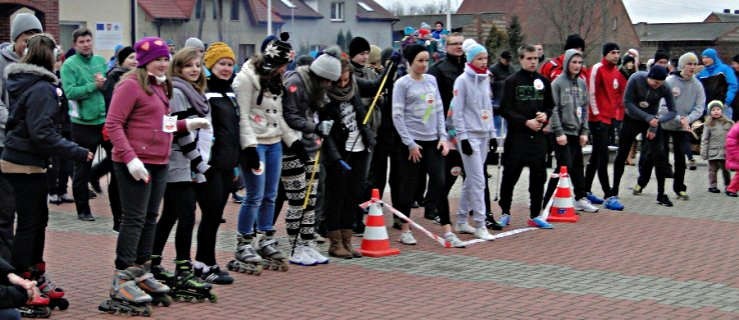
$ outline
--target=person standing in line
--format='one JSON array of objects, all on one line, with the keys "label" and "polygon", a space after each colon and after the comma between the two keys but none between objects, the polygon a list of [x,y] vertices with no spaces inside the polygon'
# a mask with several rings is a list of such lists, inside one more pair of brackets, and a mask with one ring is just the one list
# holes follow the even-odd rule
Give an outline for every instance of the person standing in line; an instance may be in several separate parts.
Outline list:
[{"label": "person standing in line", "polygon": [[[175,260],[177,273],[192,274],[191,259],[192,233],[195,222],[196,196],[195,185],[206,182],[205,174],[210,168],[203,154],[207,153],[207,144],[199,143],[201,139],[208,139],[213,134],[206,130],[198,130],[198,132],[182,132],[174,135],[167,173],[167,182],[163,198],[163,207],[161,216],[157,224],[152,253],[152,272],[158,280],[172,280],[174,275],[166,271],[161,265],[163,252],[171,231],[176,222],[175,245],[176,255]],[[200,54],[193,48],[185,48],[175,53],[169,68],[169,75],[173,84],[172,99],[170,99],[170,112],[178,119],[210,118],[210,108],[204,95],[206,80],[202,70]]]},{"label": "person standing in line", "polygon": [[721,192],[717,185],[717,174],[720,169],[723,178],[724,184],[727,188],[730,184],[731,174],[726,167],[726,137],[734,122],[723,115],[723,103],[719,100],[713,100],[708,105],[709,114],[706,118],[704,125],[701,141],[701,157],[708,162],[708,175],[709,185],[708,192],[717,193]]},{"label": "person standing in line", "polygon": [[[454,96],[451,102],[448,122],[452,122],[464,168],[465,176],[457,212],[456,231],[462,233],[475,234],[486,240],[483,233],[476,234],[476,230],[487,230],[485,222],[487,215],[485,199],[486,171],[485,169],[490,140],[495,137],[495,127],[493,121],[492,95],[488,67],[488,52],[482,45],[475,43],[466,50],[466,58],[468,62],[465,67],[464,73],[457,78],[454,85]],[[473,214],[474,227],[468,223],[469,211]]]},{"label": "person standing in line", "polygon": [[[664,134],[663,138],[666,145],[672,140],[672,148],[674,156],[673,190],[679,200],[688,200],[687,187],[685,183],[686,159],[685,154],[690,152],[689,144],[690,124],[702,117],[705,109],[705,95],[703,87],[699,80],[695,77],[695,69],[699,63],[696,54],[689,52],[680,56],[676,72],[666,78],[665,84],[671,89],[675,105],[676,117],[660,124]],[[639,182],[647,182],[651,173],[652,163],[644,164],[642,170],[648,175]],[[633,187],[634,194],[641,192],[645,185],[638,184]]]},{"label": "person standing in line", "polygon": [[[104,75],[107,71],[106,59],[93,53],[93,35],[89,29],[83,27],[74,31],[72,36],[75,50],[75,54],[66,60],[61,69],[61,78],[69,103],[72,126],[72,140],[90,150],[95,151],[102,142],[102,130],[106,115],[106,109],[104,97],[102,92],[105,81]],[[73,182],[73,195],[79,220],[95,221],[89,204],[90,192],[88,185],[91,177],[91,162],[80,162],[75,164]]]},{"label": "person standing in line", "polygon": [[[206,97],[210,106],[212,123],[212,130],[206,133],[200,132],[201,136],[198,147],[201,151],[210,167],[205,173],[206,182],[195,186],[196,198],[202,215],[197,234],[197,247],[194,265],[195,274],[207,282],[217,284],[233,284],[233,277],[217,264],[215,253],[218,230],[222,220],[224,210],[235,178],[234,169],[238,166],[241,148],[239,142],[239,106],[232,88],[234,65],[236,61],[234,51],[224,42],[214,42],[209,45],[204,56],[205,67],[212,72],[207,81]],[[207,137],[209,132],[211,136]]]},{"label": "person standing in line", "polygon": [[[320,138],[328,136],[333,125],[329,120],[317,121],[317,114],[328,102],[326,91],[341,75],[340,49],[333,47],[327,49],[308,66],[299,67],[285,79],[284,84],[287,89],[283,98],[283,112],[285,120],[289,127],[302,133],[302,138],[294,142],[283,151],[281,181],[286,193],[288,204],[285,220],[288,236],[297,238],[298,243],[310,244],[315,238],[315,213],[316,197],[319,185],[319,172],[314,172],[314,168],[319,171],[321,167],[314,164],[320,147]],[[274,232],[265,233],[265,239],[272,239]],[[306,194],[307,188],[310,188],[310,193]],[[279,255],[284,261],[284,255]]]},{"label": "person standing in line", "polygon": [[118,183],[122,209],[121,223],[116,246],[115,272],[108,300],[104,301],[98,309],[109,312],[132,309],[134,314],[151,314],[150,303],[153,295],[161,300],[170,289],[156,280],[150,272],[152,251],[159,208],[165,190],[173,133],[211,127],[209,121],[201,118],[179,120],[170,114],[169,105],[172,89],[172,81],[166,76],[169,65],[169,52],[165,41],[156,37],[144,37],[135,43],[137,68],[124,75],[114,92],[105,126],[113,145],[113,170]]},{"label": "person standing in line", "polygon": [[[10,26],[10,38],[11,42],[0,44],[0,153],[2,153],[4,146],[5,134],[8,117],[8,99],[5,81],[4,70],[8,65],[19,61],[24,55],[27,44],[27,39],[33,35],[42,32],[42,25],[36,16],[28,13],[20,13],[15,16]],[[12,248],[13,228],[15,213],[15,200],[12,187],[0,169],[0,242],[5,242],[9,245],[6,248],[0,247],[0,256],[6,260],[11,261],[10,246]]]},{"label": "person standing in line", "polygon": [[54,121],[60,109],[60,97],[62,92],[57,86],[59,80],[53,72],[58,50],[52,35],[41,33],[27,38],[27,52],[19,62],[11,64],[5,69],[9,113],[6,128],[5,144],[0,161],[0,168],[13,189],[17,215],[17,223],[11,249],[12,265],[24,278],[38,282],[38,286],[49,285],[49,278],[45,276],[46,264],[43,257],[45,246],[45,234],[49,216],[47,201],[47,172],[48,159],[54,155],[82,162],[92,161],[93,154],[87,149],[61,136]]},{"label": "person standing in line", "polygon": [[[697,75],[698,79],[703,79],[722,74],[725,78],[727,86],[723,92],[710,92],[706,94],[707,98],[712,99],[714,96],[723,98],[725,109],[724,115],[736,122],[739,118],[739,113],[738,111],[736,117],[731,107],[739,88],[739,85],[733,69],[729,66],[723,63],[717,52],[714,48],[707,48],[701,54],[704,67]],[[709,91],[716,91],[711,88],[705,88]]]},{"label": "person standing in line", "polygon": [[588,200],[594,204],[603,204],[605,200],[591,193],[593,181],[597,172],[604,196],[609,201],[605,201],[604,207],[613,210],[623,210],[623,206],[617,197],[612,198],[608,175],[609,143],[609,132],[612,121],[623,108],[623,94],[626,82],[617,67],[620,56],[620,47],[615,43],[610,42],[604,44],[602,48],[603,59],[591,68],[588,83],[590,108],[588,110],[588,125],[592,138],[592,152],[585,173],[585,188]]},{"label": "person standing in line", "polygon": [[524,45],[518,49],[518,56],[522,69],[512,75],[506,79],[501,103],[500,112],[508,124],[508,133],[504,141],[503,168],[500,199],[499,204],[502,210],[500,224],[506,226],[510,224],[513,195],[513,191],[524,167],[529,167],[530,217],[527,224],[534,227],[552,229],[551,224],[539,218],[546,179],[546,158],[547,142],[542,130],[550,118],[554,104],[550,84],[545,78],[536,72],[539,63],[537,49],[530,45]]},{"label": "person standing in line", "polygon": [[582,52],[576,49],[567,49],[563,62],[565,67],[564,71],[552,82],[552,94],[554,102],[554,106],[550,123],[556,141],[555,150],[557,165],[549,181],[543,203],[547,203],[555,191],[559,180],[559,171],[561,166],[566,166],[574,189],[575,205],[575,211],[597,212],[598,208],[592,205],[587,198],[584,188],[584,172],[582,148],[587,142],[589,133],[588,128],[587,109],[588,103],[586,82],[579,76],[583,69],[583,57]]},{"label": "person standing in line", "polygon": [[[398,158],[398,167],[402,176],[402,190],[407,190],[394,204],[397,209],[410,218],[413,192],[418,186],[419,172],[423,170],[422,164],[425,164],[425,171],[429,176],[428,197],[431,202],[427,207],[436,210],[444,232],[443,237],[455,247],[465,246],[452,231],[448,206],[444,205],[444,158],[449,152],[443,105],[436,79],[433,75],[426,74],[430,57],[428,52],[422,45],[409,45],[403,49],[403,56],[409,64],[409,73],[395,82],[393,92],[393,121],[402,142],[405,146],[403,156]],[[400,243],[414,246],[417,242],[410,230],[410,225],[404,221],[401,226]],[[474,231],[486,240],[493,239],[484,225]]]},{"label": "person standing in line", "polygon": [[329,251],[329,255],[340,258],[358,258],[362,256],[351,244],[352,228],[357,222],[356,217],[361,217],[363,213],[359,205],[366,200],[365,186],[361,182],[367,169],[370,153],[376,142],[374,132],[369,125],[364,125],[363,120],[366,115],[366,107],[361,101],[357,82],[353,74],[354,68],[349,60],[341,58],[342,72],[340,79],[326,91],[330,101],[321,111],[320,116],[321,121],[330,121],[334,123],[329,135],[324,139],[321,150],[324,155],[322,159],[326,171],[325,192],[325,211],[326,227],[331,244]]},{"label": "person standing in line", "polygon": [[[640,71],[630,77],[624,96],[624,103],[627,109],[623,127],[619,139],[619,148],[614,163],[614,175],[612,193],[614,197],[618,197],[620,181],[624,171],[625,161],[628,155],[629,149],[638,134],[646,138],[642,147],[644,163],[653,163],[657,180],[658,188],[657,203],[664,206],[671,207],[672,203],[664,192],[664,185],[666,174],[668,170],[667,155],[663,140],[665,134],[659,125],[672,119],[676,116],[673,95],[670,88],[664,83],[669,71],[665,67],[656,64],[651,67],[649,72]],[[649,179],[652,174],[645,171],[646,167],[651,170],[651,166],[643,165],[640,169],[640,180]],[[664,114],[658,114],[661,99],[663,99],[667,110]],[[643,181],[639,185],[647,185]],[[679,156],[684,157],[681,152]]]}]

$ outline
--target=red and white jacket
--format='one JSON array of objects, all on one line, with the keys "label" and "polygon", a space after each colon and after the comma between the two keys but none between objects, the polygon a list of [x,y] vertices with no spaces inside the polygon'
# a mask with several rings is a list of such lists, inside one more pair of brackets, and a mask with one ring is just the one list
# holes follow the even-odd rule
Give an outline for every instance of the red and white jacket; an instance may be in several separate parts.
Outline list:
[{"label": "red and white jacket", "polygon": [[588,81],[588,87],[590,103],[588,118],[590,122],[599,122],[610,125],[613,119],[619,120],[623,120],[625,110],[623,102],[623,97],[627,81],[619,71],[617,66],[610,63],[605,58],[600,62],[595,64],[590,71],[590,75]]}]

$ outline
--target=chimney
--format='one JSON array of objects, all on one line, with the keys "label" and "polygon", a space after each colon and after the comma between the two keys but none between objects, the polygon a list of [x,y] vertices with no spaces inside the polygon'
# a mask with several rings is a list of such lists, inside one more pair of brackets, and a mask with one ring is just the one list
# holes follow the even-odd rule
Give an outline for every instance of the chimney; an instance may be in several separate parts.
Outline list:
[{"label": "chimney", "polygon": [[730,14],[731,13],[731,9],[725,9],[724,8],[723,13]]}]

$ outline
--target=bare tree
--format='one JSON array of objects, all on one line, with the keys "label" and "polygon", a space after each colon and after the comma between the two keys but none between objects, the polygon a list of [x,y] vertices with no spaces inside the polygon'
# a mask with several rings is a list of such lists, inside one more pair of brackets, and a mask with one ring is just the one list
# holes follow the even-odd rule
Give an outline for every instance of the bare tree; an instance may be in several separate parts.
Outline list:
[{"label": "bare tree", "polygon": [[204,23],[206,14],[205,5],[205,0],[200,0],[196,2],[199,7],[200,8],[196,10],[199,10],[200,14],[198,24],[198,39],[202,39]]},{"label": "bare tree", "polygon": [[391,4],[389,10],[391,12],[396,16],[402,16],[406,14],[406,9],[403,2],[398,1]]},{"label": "bare tree", "polygon": [[[576,33],[586,40],[586,44],[594,44],[602,42],[606,35],[606,31],[605,24],[608,19],[608,10],[610,1],[588,0],[529,0],[530,7],[539,9],[539,13],[543,19],[554,31],[558,43],[563,43],[568,35]],[[586,45],[586,56],[596,46],[592,45]],[[534,17],[529,17],[529,19],[534,19]],[[598,25],[603,25],[599,29]]]}]

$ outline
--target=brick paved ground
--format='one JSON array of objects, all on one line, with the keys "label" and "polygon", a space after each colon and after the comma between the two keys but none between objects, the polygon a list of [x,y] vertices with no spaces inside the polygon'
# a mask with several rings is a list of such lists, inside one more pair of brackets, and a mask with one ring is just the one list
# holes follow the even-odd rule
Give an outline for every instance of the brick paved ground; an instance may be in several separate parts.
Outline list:
[{"label": "brick paved ground", "polygon": [[[577,224],[557,224],[554,230],[535,230],[462,249],[443,249],[416,232],[420,244],[414,247],[399,246],[402,255],[376,259],[332,260],[329,265],[312,267],[293,267],[286,273],[266,271],[260,277],[236,274],[234,285],[216,287],[219,303],[179,303],[167,308],[155,308],[155,319],[387,319],[459,319],[473,317],[505,319],[739,319],[739,199],[706,193],[706,167],[687,172],[691,201],[676,201],[672,209],[654,204],[656,187],[653,181],[641,196],[633,196],[627,188],[635,182],[635,167],[627,167],[621,195],[627,211],[583,214]],[[112,272],[116,234],[110,230],[111,222],[106,199],[92,201],[99,220],[91,223],[78,221],[71,205],[53,206],[48,232],[46,257],[52,277],[67,290],[72,306],[68,311],[54,311],[53,319],[111,319],[116,317],[98,313],[97,305],[105,298]],[[219,232],[218,255],[223,266],[233,253],[237,207],[231,203],[226,210],[227,222]],[[527,214],[526,178],[517,187],[512,229],[524,227]],[[440,228],[420,218],[422,224],[437,232]],[[168,245],[165,260],[173,256],[173,245]],[[392,241],[398,237],[397,231],[390,229]],[[456,207],[456,187],[452,207]],[[280,224],[280,235],[285,236]]]}]

